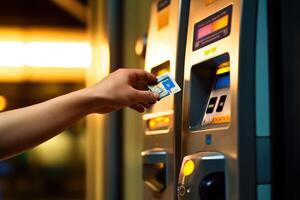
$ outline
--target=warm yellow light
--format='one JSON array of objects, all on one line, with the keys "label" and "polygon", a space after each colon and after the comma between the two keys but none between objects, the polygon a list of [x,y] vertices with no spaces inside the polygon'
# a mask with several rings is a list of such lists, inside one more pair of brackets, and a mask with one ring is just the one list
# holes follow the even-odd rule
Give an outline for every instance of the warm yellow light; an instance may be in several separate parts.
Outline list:
[{"label": "warm yellow light", "polygon": [[170,120],[171,122],[170,116],[158,116],[160,117],[153,118],[148,120],[148,126],[150,130],[161,128],[167,128],[170,124]]},{"label": "warm yellow light", "polygon": [[165,116],[164,119],[165,124],[166,123],[170,123],[170,117],[169,116]]},{"label": "warm yellow light", "polygon": [[221,29],[227,26],[229,21],[229,17],[230,16],[226,15],[225,16],[221,18],[214,22],[213,23],[213,31],[216,31]]},{"label": "warm yellow light", "polygon": [[215,2],[217,0],[205,0],[205,4],[206,6]]},{"label": "warm yellow light", "polygon": [[0,95],[0,111],[2,111],[6,108],[7,104],[7,101],[5,97]]},{"label": "warm yellow light", "polygon": [[218,69],[228,67],[230,67],[230,63],[231,62],[227,61],[225,62],[224,62],[219,65],[218,64]]},{"label": "warm yellow light", "polygon": [[170,9],[168,8],[169,7],[165,8],[161,11],[159,12],[158,16],[157,20],[158,19],[157,23],[158,27],[158,31],[159,30],[167,26],[168,26],[169,22],[170,13]]},{"label": "warm yellow light", "polygon": [[188,176],[192,174],[194,170],[195,166],[193,161],[192,160],[188,160],[189,161],[185,162],[183,169],[183,172],[184,176]]},{"label": "warm yellow light", "polygon": [[149,122],[149,128],[151,129],[155,129],[156,127],[156,120],[155,119],[151,119]]},{"label": "warm yellow light", "polygon": [[32,155],[32,162],[40,164],[44,166],[50,166],[65,165],[71,157],[72,155],[72,149],[73,141],[71,136],[69,132],[65,131],[64,132],[51,139],[44,143],[34,148],[30,154],[30,158]]},{"label": "warm yellow light", "polygon": [[166,166],[165,165],[164,163],[157,163],[156,166],[157,164],[157,168],[162,169]]},{"label": "warm yellow light", "polygon": [[164,75],[162,74],[168,73],[171,71],[168,69],[162,69],[157,72],[157,76]]},{"label": "warm yellow light", "polygon": [[24,65],[25,51],[25,44],[22,42],[0,42],[0,67],[20,67]]},{"label": "warm yellow light", "polygon": [[6,42],[0,42],[0,67],[21,67],[25,66],[34,67],[51,67],[74,68],[88,68],[91,64],[91,47],[89,43],[85,42],[49,42],[45,41],[33,42],[26,42],[8,41]]},{"label": "warm yellow light", "polygon": [[229,72],[230,72],[230,67],[226,67],[218,69],[216,73],[217,75],[222,74]]},{"label": "warm yellow light", "polygon": [[25,65],[35,67],[45,66],[46,67],[71,67],[69,68],[77,67],[81,67],[86,68],[90,66],[91,62],[91,48],[88,43],[78,42],[31,42],[26,44],[26,49],[27,53],[26,54]]}]

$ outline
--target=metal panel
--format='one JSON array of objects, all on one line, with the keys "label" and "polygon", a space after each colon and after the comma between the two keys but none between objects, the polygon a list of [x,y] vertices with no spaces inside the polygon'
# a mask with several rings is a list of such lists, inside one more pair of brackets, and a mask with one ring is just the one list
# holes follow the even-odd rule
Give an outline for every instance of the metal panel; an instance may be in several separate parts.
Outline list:
[{"label": "metal panel", "polygon": [[267,184],[261,184],[263,185],[258,185],[257,188],[257,200],[271,200],[271,186]]},{"label": "metal panel", "polygon": [[[149,26],[147,46],[145,61],[145,69],[150,72],[157,67],[161,67],[163,63],[169,63],[170,74],[174,77],[179,85],[182,86],[184,56],[185,46],[185,36],[188,16],[189,0],[158,0],[153,2],[151,9],[150,23]],[[160,130],[150,131],[144,132],[144,150],[152,150],[156,148],[161,148],[168,153],[170,158],[167,164],[168,168],[167,174],[168,180],[167,186],[163,192],[155,192],[145,185],[144,190],[144,199],[176,199],[176,185],[179,172],[181,148],[180,134],[181,126],[181,108],[182,94],[180,92],[174,96],[167,97],[154,105],[144,116],[145,121],[151,118],[168,113],[172,113],[170,116],[171,122],[167,130]]]},{"label": "metal panel", "polygon": [[[105,199],[110,200],[122,200],[123,198],[123,157],[123,111],[116,111],[109,114],[108,117],[108,129],[106,145],[107,150],[106,159],[106,187]],[[108,18],[108,32],[110,55],[110,72],[112,72],[123,66],[123,53],[122,42],[123,38],[121,36],[123,33],[122,19],[123,17],[123,5],[121,0],[107,0]]]},{"label": "metal panel", "polygon": [[[183,120],[183,154],[188,155],[203,151],[208,152],[220,152],[225,156],[226,162],[225,166],[226,186],[226,200],[252,200],[256,198],[256,179],[255,152],[256,152],[255,143],[255,60],[257,1],[224,0],[216,1],[192,0],[191,3],[189,16],[188,36],[186,50],[184,79]],[[197,109],[189,110],[189,105],[191,102],[191,93],[199,92],[201,88],[191,90],[191,84],[192,68],[213,59],[217,59],[221,55],[229,53],[230,72],[231,122],[227,127],[218,127],[202,130],[189,128],[189,113],[193,112]],[[193,51],[194,29],[195,24],[229,6],[232,5],[232,18],[230,35],[226,37],[197,50]],[[204,105],[198,105],[200,110]],[[209,137],[209,141],[205,140]]]},{"label": "metal panel", "polygon": [[256,92],[255,96],[256,100],[256,132],[257,136],[262,137],[266,137],[270,136],[270,126],[269,128],[270,121],[269,112],[270,114],[269,103],[269,72],[268,70],[269,66],[268,45],[268,27],[267,4],[267,0],[259,0],[258,7],[257,28],[256,51]]},{"label": "metal panel", "polygon": [[257,182],[260,183],[270,183],[271,179],[271,167],[270,163],[271,161],[270,142],[270,138],[257,138],[256,141],[256,154],[257,162],[256,160],[257,174]]}]

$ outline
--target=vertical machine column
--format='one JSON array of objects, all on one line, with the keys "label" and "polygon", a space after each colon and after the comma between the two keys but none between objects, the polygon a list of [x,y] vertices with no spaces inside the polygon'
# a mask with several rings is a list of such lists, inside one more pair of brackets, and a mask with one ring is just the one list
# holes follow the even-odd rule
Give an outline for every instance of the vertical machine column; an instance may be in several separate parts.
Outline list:
[{"label": "vertical machine column", "polygon": [[183,115],[182,136],[183,144],[182,149],[183,159],[178,181],[177,198],[181,200],[271,200],[270,150],[269,105],[268,39],[267,12],[266,0],[191,0],[187,39],[184,78]]},{"label": "vertical machine column", "polygon": [[[177,178],[180,166],[181,142],[180,138],[181,134],[181,114],[182,94],[181,93],[167,97],[158,102],[142,116],[145,124],[144,141],[144,150],[142,153],[144,189],[144,199],[158,199],[165,200],[176,199],[176,194]],[[155,0],[151,8],[151,12],[147,42],[147,46],[145,58],[145,69],[153,74],[157,76],[161,75],[165,73],[170,73],[175,79],[180,87],[182,87],[183,77],[183,70],[185,51],[185,46],[187,25],[189,0]]]}]

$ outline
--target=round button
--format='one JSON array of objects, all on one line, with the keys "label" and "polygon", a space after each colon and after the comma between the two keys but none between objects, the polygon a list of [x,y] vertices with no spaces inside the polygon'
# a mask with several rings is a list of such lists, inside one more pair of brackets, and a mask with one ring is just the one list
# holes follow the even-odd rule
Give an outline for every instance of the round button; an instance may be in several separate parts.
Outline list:
[{"label": "round button", "polygon": [[194,170],[195,166],[194,162],[192,161],[194,160],[189,160],[185,162],[183,169],[183,174],[184,176],[188,176],[192,174]]}]

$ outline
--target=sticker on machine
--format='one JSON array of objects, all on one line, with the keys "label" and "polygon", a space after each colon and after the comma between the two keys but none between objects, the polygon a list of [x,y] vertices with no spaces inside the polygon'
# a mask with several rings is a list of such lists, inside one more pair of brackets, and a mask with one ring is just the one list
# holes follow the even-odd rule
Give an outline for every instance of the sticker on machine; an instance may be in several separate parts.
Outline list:
[{"label": "sticker on machine", "polygon": [[181,91],[181,89],[175,81],[171,76],[169,73],[168,73],[157,77],[157,82],[159,82],[155,85],[148,86],[148,87],[151,92],[159,94],[159,100],[160,100],[168,96],[176,93],[180,91]]}]

